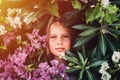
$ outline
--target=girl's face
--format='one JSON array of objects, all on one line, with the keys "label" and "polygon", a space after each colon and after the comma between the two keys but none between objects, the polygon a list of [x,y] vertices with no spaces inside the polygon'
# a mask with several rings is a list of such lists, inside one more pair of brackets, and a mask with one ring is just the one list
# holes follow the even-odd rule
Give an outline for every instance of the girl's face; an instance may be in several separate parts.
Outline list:
[{"label": "girl's face", "polygon": [[67,28],[64,27],[58,22],[54,23],[50,26],[49,36],[48,43],[50,52],[55,56],[60,56],[64,54],[65,54],[66,49],[67,50],[70,50],[71,44],[70,38],[70,34]]}]

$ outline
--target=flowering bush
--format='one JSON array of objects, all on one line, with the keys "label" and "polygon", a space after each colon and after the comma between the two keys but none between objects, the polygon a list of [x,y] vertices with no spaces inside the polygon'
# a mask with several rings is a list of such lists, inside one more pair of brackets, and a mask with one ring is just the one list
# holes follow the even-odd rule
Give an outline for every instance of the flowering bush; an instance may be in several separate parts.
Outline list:
[{"label": "flowering bush", "polygon": [[[120,46],[120,10],[120,4],[118,0],[39,0],[41,1],[35,0],[30,1],[24,0],[30,5],[24,5],[24,7],[20,8],[11,8],[13,9],[8,8],[7,10],[7,14],[4,16],[0,14],[0,54],[3,56],[0,56],[0,79],[3,80],[10,80],[17,79],[21,80],[25,79],[30,80],[54,80],[58,79],[64,80],[68,80],[68,77],[65,71],[66,71],[66,66],[62,64],[58,66],[58,62],[55,60],[48,62],[46,61],[45,52],[45,48],[46,42],[45,44],[46,35],[40,35],[49,24],[54,18],[54,17],[61,18],[61,16],[65,18],[69,25],[70,24],[77,23],[78,25],[71,26],[75,29],[80,30],[80,33],[74,35],[78,35],[78,39],[74,40],[76,41],[72,49],[73,52],[67,51],[67,55],[64,55],[64,59],[68,62],[69,69],[67,69],[67,72],[76,73],[73,76],[77,77],[77,79],[82,80],[119,80],[120,62],[119,64],[120,56],[119,52]],[[28,10],[25,8],[29,8]]]},{"label": "flowering bush", "polygon": [[[21,32],[23,29],[24,28],[23,25],[27,25],[28,24],[26,23],[30,21],[28,20],[29,21],[25,21],[25,19],[22,19],[21,15],[22,11],[23,10],[18,8],[14,8],[12,9],[8,8],[7,13],[7,18],[5,15],[5,17],[1,15],[0,18],[0,27],[1,25],[0,30],[0,37],[1,41],[0,44],[1,54],[5,55],[9,53],[13,53],[13,52],[17,46],[23,45],[27,44],[27,41],[22,39],[27,36],[26,35],[28,33],[27,30],[25,34],[24,32],[25,35],[22,34],[21,33]],[[33,19],[36,19],[34,18],[32,19],[30,19],[31,20],[30,22],[34,21]],[[23,16],[26,17],[26,15]]]},{"label": "flowering bush", "polygon": [[59,64],[57,60],[53,60],[49,63],[51,63],[51,67],[47,62],[39,63],[38,67],[37,65],[35,68],[33,64],[25,65],[25,61],[28,54],[24,53],[17,53],[19,54],[15,54],[11,56],[9,56],[7,61],[2,61],[1,59],[0,64],[0,70],[1,68],[0,75],[0,79],[3,80],[16,80],[14,79],[20,80],[24,80],[22,79],[29,80],[67,80],[69,79],[65,71],[66,71],[66,66],[63,64]]},{"label": "flowering bush", "polygon": [[[0,80],[38,80],[67,80],[69,79],[66,73],[66,71],[67,67],[63,64],[59,64],[57,60],[53,60],[49,62],[43,62],[46,60],[44,56],[46,45],[46,35],[42,35],[42,36],[39,34],[40,30],[34,27],[32,30],[27,30],[29,31],[24,32],[22,31],[24,27],[24,26],[26,27],[30,24],[35,21],[36,17],[32,17],[31,19],[31,16],[33,16],[33,13],[28,13],[24,15],[23,20],[21,16],[22,9],[18,9],[16,8],[10,9],[10,8],[6,11],[8,12],[7,17],[5,17],[1,16],[0,29],[0,38],[1,36],[0,49],[4,52],[0,54],[7,54],[8,56],[0,59]],[[21,30],[23,33],[24,34],[21,34]],[[15,47],[11,49],[10,48],[10,47]],[[20,33],[18,33],[19,31]]]},{"label": "flowering bush", "polygon": [[53,60],[49,63],[51,63],[51,67],[47,62],[40,63],[40,61],[38,61],[35,63],[28,61],[30,62],[25,62],[29,59],[26,59],[30,57],[28,56],[32,54],[36,55],[37,54],[33,54],[37,51],[44,51],[45,46],[45,42],[46,36],[40,36],[38,33],[39,30],[35,29],[32,32],[32,34],[27,34],[30,43],[26,43],[25,46],[20,46],[15,50],[13,54],[8,56],[7,60],[3,61],[2,59],[0,62],[0,68],[1,70],[0,75],[0,79],[3,80],[11,80],[15,79],[19,80],[23,79],[30,80],[58,80],[56,79],[68,80],[68,79],[67,75],[65,71],[66,71],[66,66],[64,64],[60,64],[60,66],[57,60]]},{"label": "flowering bush", "polygon": [[[119,4],[117,0],[114,1],[110,0],[97,0],[91,1],[93,0],[88,0],[85,2],[83,2],[87,0],[81,0],[82,1],[75,0],[74,5],[71,5],[76,9],[77,9],[82,12],[82,11],[85,12],[85,23],[82,23],[72,26],[74,29],[80,30],[80,32],[78,35],[78,39],[76,39],[76,43],[73,46],[76,52],[67,52],[67,56],[65,56],[69,64],[70,69],[68,69],[68,72],[77,72],[75,73],[79,74],[78,79],[81,80],[118,80],[120,79],[118,74],[119,74],[120,69],[119,64],[119,52],[115,52],[120,50],[120,45],[119,47],[120,41],[120,30],[119,26],[120,22],[120,16],[119,18],[120,13]],[[80,5],[82,6],[78,6],[78,4]],[[72,20],[73,16],[71,19]],[[112,61],[111,59],[112,57]]]}]

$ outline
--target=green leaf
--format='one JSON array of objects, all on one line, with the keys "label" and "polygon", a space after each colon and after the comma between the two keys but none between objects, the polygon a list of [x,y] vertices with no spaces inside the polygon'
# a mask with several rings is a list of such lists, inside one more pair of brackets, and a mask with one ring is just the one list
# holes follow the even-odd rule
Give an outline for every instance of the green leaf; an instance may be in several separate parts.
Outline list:
[{"label": "green leaf", "polygon": [[92,28],[93,27],[89,26],[80,24],[78,25],[73,26],[73,28],[81,30],[84,30]]},{"label": "green leaf", "polygon": [[73,57],[64,56],[67,60],[68,61],[72,63],[80,65],[80,64],[77,58]]},{"label": "green leaf", "polygon": [[80,33],[79,36],[89,36],[93,34],[96,34],[96,31],[97,33],[99,28],[90,28],[92,29],[88,29],[83,32]]},{"label": "green leaf", "polygon": [[120,35],[120,31],[116,30],[117,29],[107,28],[110,32],[117,36]]},{"label": "green leaf", "polygon": [[97,51],[97,47],[95,47],[92,52],[92,59],[94,57]]},{"label": "green leaf", "polygon": [[80,72],[79,79],[77,80],[82,80],[83,76],[84,70],[81,70]]},{"label": "green leaf", "polygon": [[84,64],[84,59],[81,53],[79,52],[77,52],[80,60],[81,60],[82,64]]},{"label": "green leaf", "polygon": [[105,56],[106,52],[106,41],[104,37],[104,34],[101,33],[100,37],[99,41],[100,39],[99,45],[100,43],[100,49],[103,55]]},{"label": "green leaf", "polygon": [[67,49],[66,54],[72,57],[76,57],[76,55],[71,52],[68,50]]},{"label": "green leaf", "polygon": [[103,12],[102,9],[102,7],[98,6],[96,6],[94,10],[94,18],[97,19],[101,17]]},{"label": "green leaf", "polygon": [[86,16],[86,21],[87,23],[90,22],[94,21],[95,17],[94,19],[94,13],[93,15],[94,10],[90,9],[92,10],[87,11]]},{"label": "green leaf", "polygon": [[101,17],[100,18],[99,23],[104,23],[105,19],[104,21],[105,16],[105,12],[103,10],[101,13]]},{"label": "green leaf", "polygon": [[70,72],[74,72],[81,69],[79,68],[71,68],[69,69],[65,72],[72,73]]},{"label": "green leaf", "polygon": [[120,26],[120,23],[112,23],[111,26]]},{"label": "green leaf", "polygon": [[115,6],[117,5],[108,5],[106,8],[108,9],[108,13],[113,14],[117,12],[119,9]]},{"label": "green leaf", "polygon": [[90,71],[86,70],[88,77],[89,80],[94,80],[93,77],[92,73]]},{"label": "green leaf", "polygon": [[57,17],[59,17],[59,13],[58,6],[57,2],[54,2],[48,9],[51,14]]},{"label": "green leaf", "polygon": [[109,24],[111,24],[117,20],[117,18],[115,14],[106,14],[105,19]]},{"label": "green leaf", "polygon": [[83,66],[86,66],[88,59],[87,57],[84,62]]},{"label": "green leaf", "polygon": [[73,47],[77,47],[81,46],[86,43],[93,38],[96,34],[93,34],[93,35],[86,37],[84,37],[80,39],[75,43]]},{"label": "green leaf", "polygon": [[79,1],[77,0],[73,0],[72,3],[73,8],[75,9],[79,9],[80,10],[81,9],[81,5]]},{"label": "green leaf", "polygon": [[108,43],[108,48],[109,46],[112,51],[116,51],[117,50],[116,46],[113,42],[113,41],[109,39],[106,37],[105,37]]},{"label": "green leaf", "polygon": [[120,18],[120,13],[118,13],[117,16],[117,18]]},{"label": "green leaf", "polygon": [[96,61],[90,64],[89,67],[96,67],[100,65],[105,61],[103,60],[100,60]]},{"label": "green leaf", "polygon": [[114,23],[112,23],[111,26],[116,27],[114,28],[119,29],[120,27],[120,23],[118,22]]}]

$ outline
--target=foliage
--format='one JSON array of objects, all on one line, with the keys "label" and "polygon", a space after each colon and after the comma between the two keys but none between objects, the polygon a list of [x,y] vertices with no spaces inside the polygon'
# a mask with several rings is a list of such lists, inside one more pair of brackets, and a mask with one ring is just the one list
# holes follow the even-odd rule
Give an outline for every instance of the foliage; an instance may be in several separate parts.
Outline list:
[{"label": "foliage", "polygon": [[[23,58],[28,60],[25,60],[25,65],[19,67],[24,69],[21,70],[26,70],[33,71],[42,61],[46,61],[46,58],[44,58],[45,48],[44,44],[45,40],[45,36],[41,36],[38,34],[44,34],[43,31],[49,24],[54,18],[58,18],[58,19],[62,17],[66,18],[66,22],[71,25],[72,23],[72,28],[81,32],[77,34],[74,34],[78,36],[78,38],[74,41],[76,41],[71,51],[68,51],[66,56],[62,57],[69,62],[68,63],[69,69],[66,71],[72,73],[76,72],[79,76],[78,79],[81,80],[101,80],[99,79],[106,80],[119,80],[119,75],[118,75],[120,70],[119,61],[120,37],[120,5],[120,1],[116,0],[39,0],[41,1],[35,0],[33,0],[24,2],[25,3],[29,3],[29,5],[25,5],[20,9],[16,8],[10,9],[8,9],[8,14],[1,13],[0,16],[0,54],[4,56],[0,56],[1,60],[1,73],[3,69],[3,64],[6,64],[10,62],[8,61],[14,61],[15,64],[18,63],[15,61],[11,59],[17,56],[19,57],[22,55],[15,55],[18,53],[23,53],[24,57]],[[24,64],[24,59],[23,62],[21,60],[20,64]],[[9,64],[12,66],[17,66],[18,64],[16,65],[12,64]],[[8,69],[8,65],[5,65],[7,68]],[[8,59],[6,59],[6,56],[8,56]],[[15,69],[13,70],[18,70],[14,67]],[[26,53],[28,54],[24,54],[24,52]],[[22,59],[18,60],[19,61]]]},{"label": "foliage", "polygon": [[[65,58],[68,60],[70,68],[68,71],[69,72],[73,72],[78,71],[79,73],[79,79],[77,80],[83,80],[87,78],[84,78],[86,75],[88,80],[119,80],[119,76],[116,74],[119,74],[119,68],[118,64],[119,60],[118,55],[116,57],[113,58],[116,60],[118,60],[117,64],[115,63],[111,60],[112,55],[112,53],[114,57],[115,53],[113,54],[113,52],[118,51],[118,53],[119,55],[119,48],[120,50],[119,41],[120,32],[119,27],[119,6],[116,5],[109,2],[109,0],[100,0],[93,3],[91,5],[91,1],[87,1],[89,2],[86,4],[90,4],[90,5],[86,7],[88,8],[85,13],[86,19],[85,17],[86,24],[82,24],[74,25],[72,28],[83,31],[78,34],[78,38],[76,41],[76,42],[73,47],[76,48],[77,48],[77,54],[76,54],[78,57],[71,55],[73,56],[69,55],[73,52],[69,52],[67,56]],[[102,64],[102,67],[99,66]],[[107,64],[104,62],[108,62]],[[109,67],[108,65],[109,63]],[[103,66],[104,65],[106,66]]]}]

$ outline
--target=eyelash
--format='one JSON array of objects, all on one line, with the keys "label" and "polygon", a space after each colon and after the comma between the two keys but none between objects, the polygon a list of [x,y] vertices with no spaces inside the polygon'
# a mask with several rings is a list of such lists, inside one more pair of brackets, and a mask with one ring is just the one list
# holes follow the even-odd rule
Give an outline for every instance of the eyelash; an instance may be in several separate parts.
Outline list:
[{"label": "eyelash", "polygon": [[56,38],[56,36],[50,36],[50,38]]},{"label": "eyelash", "polygon": [[65,35],[62,37],[69,38],[69,36],[67,35]]},{"label": "eyelash", "polygon": [[[62,38],[69,38],[69,35],[63,35]],[[50,36],[50,38],[56,38],[58,36]]]}]

